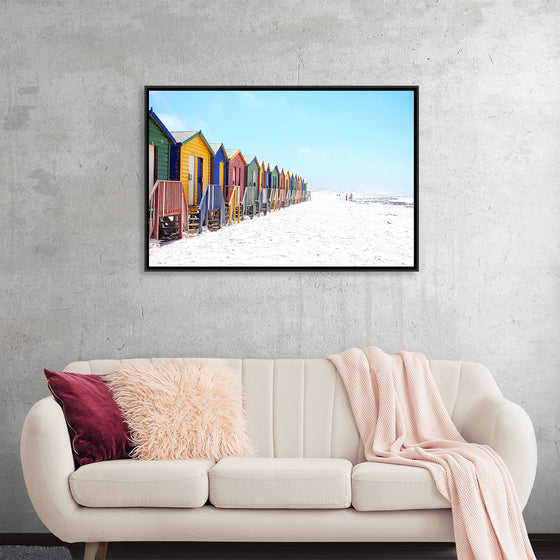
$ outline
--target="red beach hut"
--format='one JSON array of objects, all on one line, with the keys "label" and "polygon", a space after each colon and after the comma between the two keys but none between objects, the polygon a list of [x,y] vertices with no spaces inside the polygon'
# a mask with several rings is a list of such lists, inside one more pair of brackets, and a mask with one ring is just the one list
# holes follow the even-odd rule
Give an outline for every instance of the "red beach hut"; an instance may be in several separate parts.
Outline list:
[{"label": "red beach hut", "polygon": [[230,216],[229,221],[235,221],[239,222],[241,218],[241,205],[247,181],[247,163],[240,150],[231,150],[225,150],[229,160],[228,183],[226,190],[226,202]]},{"label": "red beach hut", "polygon": [[243,199],[244,190],[247,182],[246,172],[247,174],[247,164],[240,150],[226,150],[229,160],[229,178],[228,185],[233,186],[239,186],[239,192],[240,200]]}]

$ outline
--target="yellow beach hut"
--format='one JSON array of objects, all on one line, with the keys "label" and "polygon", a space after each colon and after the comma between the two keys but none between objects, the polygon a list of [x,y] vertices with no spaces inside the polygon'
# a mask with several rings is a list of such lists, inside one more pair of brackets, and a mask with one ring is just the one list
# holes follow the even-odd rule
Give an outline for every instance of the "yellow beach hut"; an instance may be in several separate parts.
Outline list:
[{"label": "yellow beach hut", "polygon": [[293,182],[291,173],[287,170],[285,173],[286,197],[287,195],[287,205],[290,205],[294,203],[294,201],[292,195],[292,186]]},{"label": "yellow beach hut", "polygon": [[267,178],[265,162],[261,159],[261,164],[259,170],[259,179],[258,202],[258,213],[264,212],[265,216],[268,211],[268,192],[266,186],[266,178]]},{"label": "yellow beach hut", "polygon": [[211,183],[211,166],[214,153],[210,145],[200,130],[198,131],[176,131],[172,133],[177,143],[172,147],[171,174],[175,180],[179,180],[183,182],[185,193],[189,206],[198,207],[206,186]]}]

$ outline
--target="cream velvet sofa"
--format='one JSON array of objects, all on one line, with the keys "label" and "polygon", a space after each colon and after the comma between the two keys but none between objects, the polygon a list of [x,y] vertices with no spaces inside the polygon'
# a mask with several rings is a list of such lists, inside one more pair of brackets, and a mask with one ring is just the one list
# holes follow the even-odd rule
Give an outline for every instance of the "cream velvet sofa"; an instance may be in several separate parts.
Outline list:
[{"label": "cream velvet sofa", "polygon": [[[104,558],[107,541],[454,541],[450,504],[439,494],[428,471],[421,468],[365,463],[363,450],[343,384],[328,359],[227,360],[243,387],[243,405],[247,413],[249,434],[257,452],[255,458],[229,458],[215,464],[209,461],[112,461],[90,464],[75,470],[70,441],[62,410],[51,396],[34,404],[25,421],[21,443],[21,458],[27,490],[37,514],[49,530],[65,542],[86,542],[85,559]],[[504,398],[488,370],[479,364],[445,361],[429,362],[444,403],[458,428],[467,441],[489,444],[501,455],[511,472],[523,508],[533,486],[536,467],[536,441],[531,421],[522,408]],[[121,362],[115,360],[71,362],[64,370],[84,374],[113,372]]]}]

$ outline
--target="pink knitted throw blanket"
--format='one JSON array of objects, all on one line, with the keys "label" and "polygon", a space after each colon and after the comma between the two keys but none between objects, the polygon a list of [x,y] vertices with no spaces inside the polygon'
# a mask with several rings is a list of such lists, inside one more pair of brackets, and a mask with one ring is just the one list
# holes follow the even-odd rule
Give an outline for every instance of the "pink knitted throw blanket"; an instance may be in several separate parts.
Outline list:
[{"label": "pink knitted throw blanket", "polygon": [[439,491],[451,503],[458,560],[536,560],[527,535],[515,488],[507,467],[497,453],[490,446],[467,443],[453,423],[443,404],[426,359],[422,354],[413,352],[400,352],[391,357],[376,347],[352,349],[327,358],[334,364],[346,387],[353,413],[364,446],[366,460],[425,468],[429,470]]}]

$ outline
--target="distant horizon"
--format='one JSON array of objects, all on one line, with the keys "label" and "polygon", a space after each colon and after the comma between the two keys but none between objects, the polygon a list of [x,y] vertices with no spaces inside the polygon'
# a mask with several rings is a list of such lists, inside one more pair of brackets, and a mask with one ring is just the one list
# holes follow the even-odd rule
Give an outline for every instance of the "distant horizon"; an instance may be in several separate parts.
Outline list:
[{"label": "distant horizon", "polygon": [[319,186],[310,186],[309,189],[310,192],[325,191],[338,193],[343,194],[347,194],[351,193],[358,194],[374,195],[385,196],[406,197],[413,198],[415,193],[408,194],[404,193],[389,193],[366,191],[362,191],[354,189],[341,189],[337,190]]},{"label": "distant horizon", "polygon": [[355,90],[244,90],[149,90],[149,105],[170,131],[201,130],[209,143],[223,143],[226,149],[235,149],[307,179],[309,187],[341,192],[349,191],[377,194],[414,196],[414,92],[410,90],[376,90],[372,88]]}]

